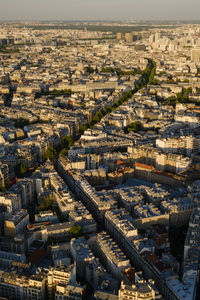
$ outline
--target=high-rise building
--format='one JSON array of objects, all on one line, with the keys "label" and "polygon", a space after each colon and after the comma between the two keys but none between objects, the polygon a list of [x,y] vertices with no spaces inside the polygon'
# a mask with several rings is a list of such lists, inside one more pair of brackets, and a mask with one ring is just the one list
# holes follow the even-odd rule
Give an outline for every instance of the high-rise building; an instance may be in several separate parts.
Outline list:
[{"label": "high-rise building", "polygon": [[122,33],[120,32],[119,31],[116,35],[116,39],[118,40],[122,40]]},{"label": "high-rise building", "polygon": [[125,33],[125,38],[126,42],[130,43],[131,42],[133,41],[133,34],[131,33]]}]

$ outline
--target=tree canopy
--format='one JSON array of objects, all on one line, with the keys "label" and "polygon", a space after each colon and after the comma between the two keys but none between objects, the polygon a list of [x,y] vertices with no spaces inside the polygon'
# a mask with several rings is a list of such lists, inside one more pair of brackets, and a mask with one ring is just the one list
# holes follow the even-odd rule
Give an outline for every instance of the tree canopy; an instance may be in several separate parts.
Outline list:
[{"label": "tree canopy", "polygon": [[81,236],[82,232],[82,230],[81,226],[77,225],[73,226],[72,226],[70,230],[70,232],[72,236],[73,237],[77,238]]},{"label": "tree canopy", "polygon": [[132,131],[136,133],[141,130],[143,129],[142,123],[140,121],[136,121],[130,124],[124,128],[124,131],[126,134]]},{"label": "tree canopy", "polygon": [[56,154],[57,154],[55,149],[51,146],[48,146],[48,147],[44,155],[44,158],[47,159],[53,160],[56,156]]},{"label": "tree canopy", "polygon": [[64,148],[60,151],[60,155],[65,156],[67,156],[68,152],[68,150]]},{"label": "tree canopy", "polygon": [[65,135],[62,139],[62,148],[64,148],[69,149],[73,144],[74,143],[73,138],[67,135]]},{"label": "tree canopy", "polygon": [[42,200],[42,201],[38,208],[40,210],[38,211],[53,210],[53,205],[55,201],[55,198],[51,195],[47,196],[45,196]]},{"label": "tree canopy", "polygon": [[21,162],[20,165],[19,169],[20,175],[22,175],[26,173],[27,172],[27,168],[25,163],[23,162]]}]

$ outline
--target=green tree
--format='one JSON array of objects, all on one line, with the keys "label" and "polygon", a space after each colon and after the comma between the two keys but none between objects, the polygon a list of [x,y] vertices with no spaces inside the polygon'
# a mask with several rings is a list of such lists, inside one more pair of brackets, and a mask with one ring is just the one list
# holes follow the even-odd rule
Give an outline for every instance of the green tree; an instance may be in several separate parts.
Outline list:
[{"label": "green tree", "polygon": [[62,95],[71,96],[72,91],[70,89],[58,90],[54,89],[54,90],[46,94],[48,94],[57,96]]},{"label": "green tree", "polygon": [[55,150],[52,146],[48,146],[48,147],[44,155],[44,158],[47,159],[53,160],[56,156],[56,154],[57,154]]},{"label": "green tree", "polygon": [[0,192],[1,192],[5,193],[7,189],[6,188],[5,186],[0,186]]},{"label": "green tree", "polygon": [[107,113],[111,113],[113,111],[113,107],[110,105],[108,105],[106,109],[106,110]]},{"label": "green tree", "polygon": [[26,173],[27,172],[27,168],[25,163],[23,162],[21,163],[20,164],[19,171],[21,176],[22,175]]},{"label": "green tree", "polygon": [[77,238],[81,236],[82,232],[82,230],[81,226],[77,225],[74,226],[73,225],[70,229],[70,232],[72,236],[73,237]]},{"label": "green tree", "polygon": [[189,79],[184,79],[183,83],[189,83]]},{"label": "green tree", "polygon": [[15,125],[16,128],[23,128],[25,126],[30,124],[29,120],[20,118],[16,120]]},{"label": "green tree", "polygon": [[65,135],[62,139],[62,145],[63,149],[64,147],[68,149],[72,146],[74,142],[72,137],[71,137],[67,135]]},{"label": "green tree", "polygon": [[124,128],[124,132],[127,133],[132,132],[132,131],[136,133],[141,130],[143,129],[142,123],[138,121],[134,121],[136,122],[130,124],[126,127]]},{"label": "green tree", "polygon": [[95,70],[90,66],[88,66],[84,68],[85,72],[90,74],[94,73]]},{"label": "green tree", "polygon": [[79,129],[79,133],[81,134],[85,133],[83,132],[86,131],[88,127],[88,125],[87,124],[83,124],[81,125],[80,125]]},{"label": "green tree", "polygon": [[42,200],[42,201],[39,206],[39,208],[38,206],[39,211],[49,210],[53,210],[54,208],[55,198],[51,195],[47,196],[45,196]]},{"label": "green tree", "polygon": [[107,68],[102,68],[101,71],[103,73],[114,73],[115,71],[115,69],[111,67],[105,67]]},{"label": "green tree", "polygon": [[95,116],[94,116],[92,121],[93,121],[94,124],[100,121],[100,119],[98,115],[99,114],[95,114]]},{"label": "green tree", "polygon": [[69,155],[68,154],[68,150],[65,148],[64,148],[60,151],[60,155],[65,156]]}]

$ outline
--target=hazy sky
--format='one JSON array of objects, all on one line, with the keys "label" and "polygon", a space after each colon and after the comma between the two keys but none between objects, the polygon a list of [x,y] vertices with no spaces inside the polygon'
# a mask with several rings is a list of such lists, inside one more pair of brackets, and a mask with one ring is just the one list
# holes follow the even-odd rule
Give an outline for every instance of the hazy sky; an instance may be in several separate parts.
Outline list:
[{"label": "hazy sky", "polygon": [[0,20],[69,20],[175,20],[173,19],[182,20],[200,20],[200,0],[0,0]]}]

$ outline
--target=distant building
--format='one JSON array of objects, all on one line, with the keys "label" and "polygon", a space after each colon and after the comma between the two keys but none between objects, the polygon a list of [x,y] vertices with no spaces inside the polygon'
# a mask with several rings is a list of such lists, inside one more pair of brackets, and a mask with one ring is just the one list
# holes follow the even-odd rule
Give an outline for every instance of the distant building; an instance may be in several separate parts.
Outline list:
[{"label": "distant building", "polygon": [[200,49],[192,49],[191,54],[191,60],[194,62],[200,62]]},{"label": "distant building", "polygon": [[122,40],[122,33],[120,32],[119,31],[116,35],[117,40]]},{"label": "distant building", "polygon": [[133,42],[133,34],[131,33],[125,33],[125,38],[126,42],[131,43],[129,42]]}]

